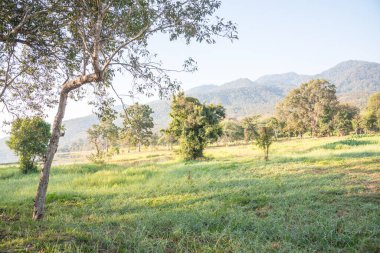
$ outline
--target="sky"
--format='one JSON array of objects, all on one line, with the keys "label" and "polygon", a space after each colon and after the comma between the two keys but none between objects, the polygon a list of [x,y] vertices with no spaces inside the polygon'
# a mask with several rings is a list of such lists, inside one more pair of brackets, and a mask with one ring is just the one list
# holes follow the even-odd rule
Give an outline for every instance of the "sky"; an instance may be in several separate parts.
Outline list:
[{"label": "sky", "polygon": [[[179,68],[188,57],[194,58],[198,64],[198,71],[194,73],[178,73],[173,76],[183,83],[182,88],[186,90],[192,87],[205,84],[222,84],[240,78],[247,78],[254,80],[263,75],[291,72],[302,74],[317,74],[343,61],[350,60],[362,60],[380,63],[380,0],[243,0],[222,0],[222,5],[216,14],[237,23],[239,40],[232,42],[226,39],[218,39],[215,45],[197,44],[186,45],[183,41],[169,42],[167,36],[161,35],[154,37],[150,42],[150,47],[152,51],[156,52],[166,67],[173,68]],[[79,102],[69,101],[65,119],[69,119],[89,115],[93,109],[85,101]],[[119,75],[114,80],[114,86],[122,93],[126,93],[130,88],[130,81],[127,77]],[[47,120],[52,121],[55,111],[51,111]],[[145,102],[149,100],[142,97],[136,101]],[[5,134],[0,133],[0,137]]]}]

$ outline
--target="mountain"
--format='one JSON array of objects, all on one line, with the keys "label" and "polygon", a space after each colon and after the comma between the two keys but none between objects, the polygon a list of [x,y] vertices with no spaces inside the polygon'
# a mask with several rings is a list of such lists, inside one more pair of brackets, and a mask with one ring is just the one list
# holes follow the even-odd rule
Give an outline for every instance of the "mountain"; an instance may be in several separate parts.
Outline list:
[{"label": "mountain", "polygon": [[341,101],[351,103],[362,108],[366,105],[369,95],[380,90],[380,64],[371,62],[359,61],[350,60],[339,64],[334,67],[323,72],[315,76],[315,78],[322,78],[328,80],[336,85],[337,89],[337,93]]},{"label": "mountain", "polygon": [[[370,94],[380,90],[380,64],[372,62],[349,60],[341,63],[321,73],[314,75],[302,75],[292,72],[288,73],[263,76],[254,81],[246,78],[239,79],[220,85],[209,84],[196,87],[186,91],[186,95],[195,97],[199,99],[203,102],[221,104],[226,108],[227,117],[234,118],[239,118],[254,114],[269,115],[274,112],[276,103],[283,99],[290,90],[298,86],[302,83],[316,78],[325,79],[336,85],[337,89],[337,94],[340,101],[349,103],[364,108]],[[64,147],[69,147],[75,142],[86,140],[86,131],[90,126],[98,121],[95,115],[90,115],[85,117],[64,121],[66,131],[65,135],[60,141],[60,150]],[[170,101],[154,101],[148,104],[152,107],[154,112],[153,116],[155,123],[155,132],[167,126],[169,122]],[[0,164],[10,153],[6,148],[4,140],[0,140]]]}]

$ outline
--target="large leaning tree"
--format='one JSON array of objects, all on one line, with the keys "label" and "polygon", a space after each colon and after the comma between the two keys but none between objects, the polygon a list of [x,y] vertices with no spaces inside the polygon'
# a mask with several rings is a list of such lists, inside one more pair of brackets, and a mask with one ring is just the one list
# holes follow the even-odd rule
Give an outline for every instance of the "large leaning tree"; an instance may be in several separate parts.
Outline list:
[{"label": "large leaning tree", "polygon": [[[178,84],[169,78],[168,71],[156,60],[155,55],[148,46],[150,38],[156,34],[166,34],[170,41],[182,39],[188,44],[193,41],[214,44],[217,37],[224,37],[230,39],[237,38],[235,25],[231,22],[215,16],[215,12],[222,3],[218,0],[116,0],[112,1],[102,0],[79,0],[75,1],[61,0],[57,8],[65,21],[60,29],[64,31],[64,42],[56,45],[57,54],[64,52],[66,65],[60,66],[64,77],[63,84],[59,86],[59,95],[58,108],[52,128],[52,133],[34,204],[33,219],[38,220],[43,218],[45,201],[51,165],[60,140],[62,123],[69,95],[78,94],[86,88],[91,87],[98,91],[103,91],[109,88],[113,89],[112,79],[116,72],[123,72],[128,74],[132,77],[134,89],[138,92],[148,94],[156,92],[161,96],[178,89]],[[194,70],[194,61],[190,58],[184,62],[183,70]]]}]

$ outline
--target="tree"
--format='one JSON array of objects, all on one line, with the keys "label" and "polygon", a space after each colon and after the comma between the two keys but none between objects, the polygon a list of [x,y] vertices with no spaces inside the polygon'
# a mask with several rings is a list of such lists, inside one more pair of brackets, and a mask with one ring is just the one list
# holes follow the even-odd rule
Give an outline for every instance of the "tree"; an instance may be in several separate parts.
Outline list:
[{"label": "tree", "polygon": [[353,130],[353,121],[357,115],[359,115],[360,110],[357,107],[348,105],[349,104],[344,104],[342,105],[338,105],[337,107],[337,111],[334,117],[334,126],[337,132],[342,136],[347,135]]},{"label": "tree", "polygon": [[273,129],[270,129],[272,128],[265,126],[261,126],[263,127],[259,127],[255,141],[255,144],[264,151],[264,157],[265,161],[268,161],[269,159],[269,148],[273,141],[274,133]]},{"label": "tree", "polygon": [[154,126],[153,119],[151,115],[154,111],[147,105],[141,105],[137,103],[129,107],[125,111],[123,125],[123,129],[124,135],[129,137],[128,139],[133,145],[138,145],[139,153],[141,150],[141,145],[148,145],[151,138],[153,134],[152,129]]},{"label": "tree", "polygon": [[260,115],[257,115],[248,117],[242,119],[242,126],[244,129],[244,138],[246,142],[248,142],[254,140],[257,132],[257,128],[258,120],[260,117]]},{"label": "tree", "polygon": [[96,153],[89,156],[90,160],[96,163],[104,163],[104,159],[107,157],[110,157],[119,151],[118,143],[119,131],[118,127],[114,124],[112,119],[108,118],[103,118],[99,124],[94,124],[91,128],[87,130],[87,134],[89,142],[93,144],[96,149]]},{"label": "tree", "polygon": [[356,114],[352,120],[352,123],[353,129],[356,135],[363,134],[364,132],[365,127],[365,123],[363,118],[361,114]]},{"label": "tree", "polygon": [[19,163],[21,171],[25,174],[37,170],[36,162],[43,157],[47,149],[48,143],[50,136],[50,124],[46,123],[42,118],[38,117],[33,117],[29,118],[19,118],[13,121],[11,129],[10,138],[7,143],[10,149],[14,151],[19,158]]},{"label": "tree", "polygon": [[376,92],[378,93],[375,93],[369,98],[367,106],[364,112],[364,121],[365,127],[368,131],[372,131],[375,132],[380,130],[380,92]]},{"label": "tree", "polygon": [[57,73],[55,70],[57,66],[56,62],[60,55],[56,54],[54,47],[62,42],[63,31],[60,29],[62,18],[57,9],[57,1],[51,0],[44,1],[26,0],[17,1],[9,0],[4,0],[0,2],[0,105],[10,113],[17,116],[24,116],[31,112],[39,114],[43,113],[44,106],[54,104],[57,98],[53,88],[56,83]]},{"label": "tree", "polygon": [[169,131],[179,140],[180,146],[180,151],[184,159],[189,160],[193,160],[203,156],[203,151],[207,144],[218,139],[222,133],[222,129],[219,123],[225,116],[225,110],[222,106],[213,104],[207,105],[201,104],[198,99],[190,97],[185,97],[184,93],[181,93],[173,98],[170,116],[172,120],[170,123],[168,131]]},{"label": "tree", "polygon": [[162,129],[160,130],[161,136],[158,142],[161,144],[166,145],[168,148],[168,150],[172,150],[173,146],[176,142],[177,141],[176,138],[172,132],[167,129]]},{"label": "tree", "polygon": [[223,120],[221,123],[223,133],[221,137],[224,141],[228,142],[232,142],[242,140],[244,139],[244,129],[237,120],[228,119],[227,120]]},{"label": "tree", "polygon": [[289,92],[289,93],[282,102],[277,105],[277,114],[280,120],[286,122],[286,127],[287,131],[292,132],[298,135],[302,136],[306,131],[310,131],[311,136],[316,136],[323,135],[333,130],[328,124],[332,121],[338,101],[336,97],[336,87],[325,80],[318,79],[316,80],[312,80]]},{"label": "tree", "polygon": [[280,121],[275,117],[271,117],[265,121],[265,124],[270,128],[273,130],[276,141],[279,137],[283,136],[283,130],[285,126],[285,122]]},{"label": "tree", "polygon": [[[161,66],[148,46],[150,38],[155,34],[160,33],[167,34],[170,40],[184,39],[187,44],[193,41],[211,43],[215,43],[214,36],[225,37],[231,39],[237,38],[235,25],[231,22],[226,22],[214,15],[221,4],[219,0],[193,0],[109,1],[78,1],[65,0],[57,2],[59,12],[65,19],[60,28],[63,32],[64,39],[54,47],[56,54],[62,55],[65,61],[65,65],[60,65],[62,85],[59,86],[59,98],[56,116],[53,124],[51,137],[34,204],[33,218],[37,220],[43,217],[46,194],[51,165],[59,142],[61,126],[69,96],[81,94],[89,85],[101,93],[108,88],[113,89],[112,79],[116,72],[129,73],[133,80],[133,86],[136,91],[150,95],[156,90],[162,96],[178,89],[178,83],[171,80],[167,74],[168,70]],[[183,70],[188,71],[195,70],[192,58],[185,61]]]}]

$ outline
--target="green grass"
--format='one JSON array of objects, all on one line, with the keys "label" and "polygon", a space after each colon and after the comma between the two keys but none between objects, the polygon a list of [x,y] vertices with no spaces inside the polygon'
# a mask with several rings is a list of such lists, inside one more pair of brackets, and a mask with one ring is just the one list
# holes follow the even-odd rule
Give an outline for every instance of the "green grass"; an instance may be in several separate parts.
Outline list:
[{"label": "green grass", "polygon": [[170,151],[157,151],[138,154],[125,154],[112,163],[101,167],[89,164],[65,165],[53,167],[48,191],[45,220],[35,223],[31,219],[33,199],[38,181],[38,174],[21,175],[15,167],[0,167],[0,251],[87,252],[380,252],[380,136],[369,136],[356,139],[342,137],[280,141],[272,146],[269,162],[262,161],[261,152],[251,145],[228,147],[211,147],[206,152],[207,159],[194,162],[184,162],[174,159]]}]

